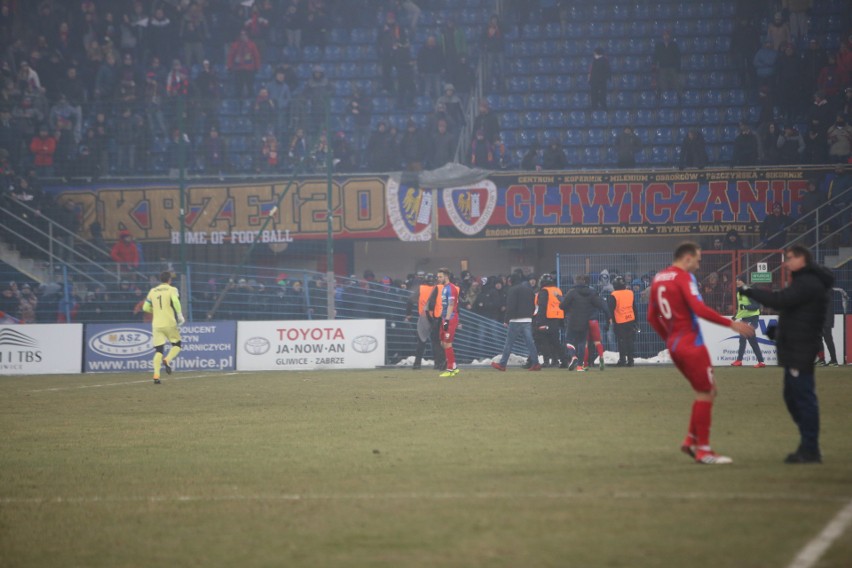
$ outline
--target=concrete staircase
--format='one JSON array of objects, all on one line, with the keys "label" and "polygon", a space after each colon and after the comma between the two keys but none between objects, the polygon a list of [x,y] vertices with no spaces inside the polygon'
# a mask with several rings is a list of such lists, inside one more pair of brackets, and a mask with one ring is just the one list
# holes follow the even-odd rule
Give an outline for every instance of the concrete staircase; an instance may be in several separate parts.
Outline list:
[{"label": "concrete staircase", "polygon": [[38,283],[45,283],[50,281],[50,271],[46,263],[21,256],[20,252],[13,248],[7,243],[0,241],[0,260],[1,260]]},{"label": "concrete staircase", "polygon": [[832,269],[839,268],[852,261],[852,247],[840,247],[837,255],[829,255],[825,256],[824,261],[825,266]]}]

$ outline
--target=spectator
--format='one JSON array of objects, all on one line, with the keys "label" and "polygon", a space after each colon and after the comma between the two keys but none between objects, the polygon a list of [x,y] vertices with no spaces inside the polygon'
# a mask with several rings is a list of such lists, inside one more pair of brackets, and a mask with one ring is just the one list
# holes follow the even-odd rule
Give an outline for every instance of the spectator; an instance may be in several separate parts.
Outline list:
[{"label": "spectator", "polygon": [[444,53],[437,43],[437,39],[434,35],[430,35],[418,54],[417,61],[418,69],[420,76],[421,94],[431,100],[436,100],[441,94],[441,76],[445,68]]},{"label": "spectator", "polygon": [[446,119],[439,119],[435,130],[431,132],[431,142],[432,154],[429,160],[429,164],[432,169],[436,169],[450,162],[454,161],[456,150],[456,138],[452,133],[448,131]]},{"label": "spectator", "polygon": [[49,117],[49,124],[52,131],[59,133],[55,158],[58,166],[62,167],[73,155],[75,150],[81,139],[81,129],[82,117],[80,108],[71,106],[64,94],[60,94],[58,101],[51,109]]},{"label": "spectator", "polygon": [[495,169],[495,159],[492,144],[486,139],[484,131],[480,129],[476,131],[475,136],[471,143],[470,156],[470,166],[486,169]]},{"label": "spectator", "polygon": [[779,86],[777,100],[782,119],[786,122],[791,122],[798,114],[803,102],[803,84],[801,80],[803,69],[801,59],[790,42],[783,46],[777,60],[777,81]]},{"label": "spectator", "polygon": [[157,80],[154,72],[147,72],[144,90],[143,102],[149,130],[153,133],[163,136],[167,133],[167,130],[162,110],[162,89],[160,84]]},{"label": "spectator", "polygon": [[680,97],[681,85],[680,77],[681,63],[681,54],[680,49],[676,42],[671,38],[671,32],[667,30],[663,33],[662,41],[657,43],[655,46],[653,57],[653,62],[657,70],[657,91],[670,90],[677,90]]},{"label": "spectator", "polygon": [[803,82],[805,86],[815,86],[820,73],[827,62],[826,52],[821,47],[817,39],[810,39],[807,48],[802,55],[803,77]]},{"label": "spectator", "polygon": [[[444,85],[444,94],[436,100],[436,109],[443,106],[450,118],[454,127],[458,128],[466,123],[461,99],[455,92],[455,87],[451,82]],[[450,121],[447,125],[450,126]]]},{"label": "spectator", "polygon": [[389,133],[386,121],[380,121],[368,140],[366,155],[367,169],[372,172],[383,172],[392,171],[398,168],[399,164],[399,160],[395,160],[393,157],[396,152],[396,141]]},{"label": "spectator", "polygon": [[112,131],[106,120],[106,116],[104,112],[98,112],[95,117],[95,121],[91,128],[93,134],[90,138],[90,150],[95,157],[99,166],[98,170],[101,175],[107,175],[111,172],[111,168],[109,148],[112,138]]},{"label": "spectator", "polygon": [[472,67],[467,63],[467,56],[460,56],[457,60],[448,62],[447,67],[447,78],[449,82],[455,85],[455,89],[458,95],[466,99],[472,90],[476,79],[476,73]]},{"label": "spectator", "polygon": [[466,38],[463,30],[457,27],[453,19],[447,19],[441,33],[441,45],[444,55],[444,60],[449,68],[463,57],[467,55],[467,49]]},{"label": "spectator", "polygon": [[498,136],[493,145],[493,151],[496,169],[507,170],[511,167],[512,163],[511,155],[504,142],[501,136]]},{"label": "spectator", "polygon": [[632,127],[626,126],[616,139],[615,144],[617,159],[617,166],[623,168],[632,168],[636,166],[636,154],[641,151],[642,147],[641,141],[634,131]]},{"label": "spectator", "polygon": [[820,130],[826,131],[831,125],[834,115],[832,112],[831,106],[826,98],[825,94],[821,91],[814,92],[813,103],[808,112],[808,118],[809,122],[818,121]]},{"label": "spectator", "polygon": [[490,111],[489,103],[485,99],[481,99],[478,106],[479,114],[474,118],[473,128],[475,132],[481,130],[485,135],[485,139],[492,144],[500,137],[500,128],[499,121],[496,115]]},{"label": "spectator", "polygon": [[324,15],[321,11],[313,9],[309,8],[303,24],[303,34],[302,41],[303,45],[317,46],[324,51],[327,41],[327,28],[326,19]]},{"label": "spectator", "polygon": [[401,60],[397,68],[397,108],[402,109],[410,109],[415,106],[417,93],[416,80],[416,60],[405,57],[406,49],[404,53],[399,54]]},{"label": "spectator", "polygon": [[186,168],[188,164],[192,163],[191,152],[191,148],[189,136],[178,129],[174,128],[170,139],[167,146],[166,153],[168,157],[169,177],[175,178],[179,176],[182,169]]},{"label": "spectator", "polygon": [[148,45],[151,49],[153,54],[162,61],[166,60],[174,55],[173,42],[177,36],[171,21],[166,15],[162,7],[155,8],[153,17],[149,20],[147,34]]},{"label": "spectator", "polygon": [[731,57],[736,67],[739,71],[743,84],[747,87],[752,87],[754,83],[754,71],[752,62],[753,56],[760,47],[760,34],[752,18],[739,18],[735,24],[731,39],[730,48]]},{"label": "spectator", "polygon": [[216,126],[211,127],[208,135],[203,142],[203,150],[204,168],[206,173],[220,175],[226,172],[228,168],[227,155],[227,145],[225,140],[220,135]]},{"label": "spectator", "polygon": [[400,4],[402,17],[401,22],[406,28],[412,37],[416,32],[418,21],[422,13],[421,8],[411,0],[403,0]]},{"label": "spectator", "polygon": [[791,223],[790,217],[783,213],[782,205],[776,202],[772,205],[771,214],[766,216],[760,226],[760,239],[767,249],[783,249],[787,242],[787,228]]},{"label": "spectator", "polygon": [[827,135],[829,160],[833,163],[845,163],[849,159],[852,148],[852,126],[847,124],[844,115],[838,114],[834,123],[827,131]]},{"label": "spectator", "polygon": [[261,55],[255,43],[249,39],[247,32],[243,30],[239,35],[238,39],[231,44],[227,56],[227,68],[233,75],[235,83],[235,93],[237,97],[249,97],[253,91],[255,76],[261,65]]},{"label": "spectator", "polygon": [[792,40],[799,40],[808,36],[808,12],[813,8],[813,0],[782,0],[782,6],[787,12],[789,16],[789,31]]},{"label": "spectator", "polygon": [[772,21],[768,24],[767,31],[767,41],[773,50],[777,51],[785,44],[791,41],[790,27],[787,23],[783,21],[783,16],[781,12],[776,12]]},{"label": "spectator", "polygon": [[777,144],[780,163],[784,165],[789,165],[801,163],[801,159],[805,148],[805,144],[801,135],[792,124],[785,126],[783,133],[778,137]]},{"label": "spectator", "polygon": [[702,169],[707,166],[708,160],[704,138],[700,131],[694,128],[688,130],[687,135],[681,147],[680,154],[680,168],[697,168]]},{"label": "spectator", "polygon": [[30,145],[30,151],[33,155],[33,163],[38,173],[39,177],[52,177],[54,170],[54,157],[57,146],[57,141],[55,137],[50,135],[46,126],[42,126],[39,130],[39,135],[31,140]]},{"label": "spectator", "polygon": [[259,91],[255,100],[252,106],[252,118],[254,126],[254,134],[257,141],[262,137],[268,135],[270,131],[274,131],[276,123],[278,111],[274,102],[270,97],[268,89],[263,86]]},{"label": "spectator", "polygon": [[54,221],[68,232],[59,230],[56,238],[61,244],[58,256],[67,263],[74,260],[75,241],[78,233],[82,225],[79,211],[75,202],[69,199],[64,202],[55,215]]},{"label": "spectator", "polygon": [[271,133],[261,138],[261,158],[258,164],[263,166],[258,168],[259,172],[262,168],[262,170],[269,173],[272,173],[278,170],[279,162],[279,150],[277,138]]},{"label": "spectator", "polygon": [[772,43],[768,41],[756,52],[753,59],[753,63],[758,80],[763,85],[770,85],[774,80],[776,69],[776,65],[778,57],[778,52],[772,47]]},{"label": "spectator", "polygon": [[[492,15],[482,37],[482,47],[484,58],[483,71],[484,69],[483,85],[492,91],[501,90],[504,83],[503,72],[505,55],[504,34],[497,15]],[[493,139],[487,138],[493,143]]]},{"label": "spectator", "polygon": [[283,24],[287,40],[287,46],[297,49],[301,49],[301,37],[304,24],[303,14],[300,10],[298,0],[291,0],[286,9],[283,21]]},{"label": "spectator", "polygon": [[26,324],[32,324],[37,322],[36,313],[38,306],[38,299],[32,290],[30,285],[25,283],[18,294],[18,303],[17,312],[19,323]]},{"label": "spectator", "polygon": [[200,64],[204,59],[204,43],[210,36],[210,31],[207,27],[207,20],[204,16],[200,3],[197,2],[190,5],[180,22],[180,38],[183,44],[183,64],[190,68],[194,65]]},{"label": "spectator", "polygon": [[119,174],[130,174],[135,171],[136,141],[136,121],[134,116],[130,107],[125,107],[115,122],[114,132],[118,155],[116,170]]},{"label": "spectator", "polygon": [[724,240],[722,246],[723,250],[727,250],[732,251],[741,250],[744,248],[742,239],[738,232],[734,229],[732,229],[727,232]]},{"label": "spectator", "polygon": [[739,125],[740,129],[734,141],[733,152],[733,166],[756,166],[759,162],[759,147],[758,138],[747,123],[741,122]]},{"label": "spectator", "polygon": [[542,161],[542,170],[560,170],[568,167],[568,161],[561,144],[558,140],[552,139],[544,151]]},{"label": "spectator", "polygon": [[201,65],[201,68],[194,81],[192,93],[195,100],[194,105],[198,113],[198,122],[197,126],[201,132],[207,131],[214,126],[218,126],[218,114],[220,95],[220,86],[219,79],[209,60],[204,60]]},{"label": "spectator", "polygon": [[273,122],[276,126],[276,132],[278,136],[282,136],[286,134],[289,118],[291,98],[291,93],[290,88],[286,81],[286,72],[280,67],[276,69],[274,78],[268,89],[269,95],[274,104],[276,111],[275,119]]},{"label": "spectator", "polygon": [[399,65],[400,60],[399,51],[407,45],[406,31],[398,23],[394,12],[388,11],[386,15],[386,20],[379,30],[378,37],[378,54],[381,67],[382,77],[382,90],[389,93],[395,92],[393,81],[393,69]]},{"label": "spectator", "polygon": [[827,163],[828,158],[827,131],[822,129],[818,120],[812,120],[808,127],[808,130],[804,138],[805,148],[802,158],[803,163],[808,164],[822,164]]},{"label": "spectator", "polygon": [[370,134],[369,130],[372,116],[372,102],[369,97],[364,94],[361,89],[355,88],[347,107],[347,113],[352,119],[354,127],[355,166],[359,170],[364,163],[365,148]]},{"label": "spectator", "polygon": [[119,239],[113,246],[110,252],[110,257],[117,265],[119,271],[124,272],[133,272],[139,265],[139,251],[129,230],[124,229],[119,232]]},{"label": "spectator", "polygon": [[328,166],[327,160],[328,158],[329,147],[326,132],[322,131],[319,135],[310,155],[310,163],[314,165],[319,171],[326,171]]},{"label": "spectator", "polygon": [[310,105],[310,115],[312,119],[312,132],[318,132],[325,121],[326,112],[329,112],[329,101],[332,95],[332,86],[325,74],[325,68],[319,65],[314,66],[312,75],[305,88],[305,96],[309,99]]},{"label": "spectator", "polygon": [[593,58],[588,75],[588,78],[591,90],[591,109],[607,110],[607,84],[611,76],[611,69],[609,61],[600,47],[594,50]]},{"label": "spectator", "polygon": [[256,3],[251,7],[250,16],[244,23],[243,28],[246,32],[250,40],[255,43],[261,53],[265,50],[268,37],[270,24],[268,20],[261,14],[259,5]]},{"label": "spectator", "polygon": [[406,131],[403,135],[400,141],[400,155],[405,166],[410,171],[421,171],[423,163],[427,155],[427,149],[422,135],[416,124],[413,120],[408,120],[406,127]]},{"label": "spectator", "polygon": [[107,54],[97,70],[95,81],[94,98],[98,101],[108,101],[113,98],[118,81],[118,76],[116,66],[116,60],[112,54]]},{"label": "spectator", "polygon": [[840,111],[844,116],[848,124],[852,120],[852,85],[844,90],[844,96],[841,102]]},{"label": "spectator", "polygon": [[96,219],[90,224],[88,229],[91,237],[89,242],[97,249],[101,251],[107,251],[109,250],[103,237],[103,230],[100,222]]},{"label": "spectator", "polygon": [[763,126],[759,137],[761,156],[761,162],[766,165],[777,165],[780,161],[780,155],[777,143],[779,137],[783,134],[775,122],[770,122]]},{"label": "spectator", "polygon": [[820,72],[817,81],[817,88],[825,94],[826,98],[830,101],[837,98],[843,86],[843,80],[839,71],[836,58],[833,54],[829,54],[827,58],[827,63]]},{"label": "spectator", "polygon": [[297,128],[290,142],[288,150],[288,154],[292,167],[300,170],[309,169],[309,164],[310,152],[303,128]]},{"label": "spectator", "polygon": [[521,169],[525,171],[541,171],[542,166],[539,154],[540,150],[540,147],[537,141],[534,141],[522,158],[521,163]]}]

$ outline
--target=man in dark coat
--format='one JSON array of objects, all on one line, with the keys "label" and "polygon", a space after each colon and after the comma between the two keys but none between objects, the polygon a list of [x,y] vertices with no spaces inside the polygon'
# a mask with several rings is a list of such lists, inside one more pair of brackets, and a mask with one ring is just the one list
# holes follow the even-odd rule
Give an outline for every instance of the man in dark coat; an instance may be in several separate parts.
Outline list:
[{"label": "man in dark coat", "polygon": [[582,357],[584,353],[589,329],[589,322],[595,314],[596,309],[605,312],[607,321],[612,318],[607,306],[597,294],[595,290],[589,287],[589,278],[585,275],[578,275],[575,279],[576,284],[567,294],[560,305],[568,319],[567,330],[569,365],[569,370],[585,371],[584,367],[578,364],[578,356]]},{"label": "man in dark coat", "polygon": [[538,360],[538,355],[532,334],[532,320],[535,309],[535,293],[533,289],[525,284],[523,276],[513,273],[510,278],[511,286],[507,294],[506,311],[506,319],[504,323],[508,328],[508,332],[503,351],[499,363],[493,361],[491,366],[500,371],[505,371],[513,345],[518,336],[522,337],[527,347],[529,358],[532,363],[527,370],[538,371],[542,368]]},{"label": "man in dark coat", "polygon": [[830,272],[815,263],[808,248],[794,244],[785,251],[785,266],[792,274],[792,281],[789,287],[777,292],[743,287],[738,290],[742,295],[753,299],[765,306],[779,310],[780,315],[777,327],[767,334],[776,341],[779,364],[784,367],[784,398],[788,411],[799,429],[801,441],[797,450],[786,457],[785,463],[821,463],[819,440],[820,419],[818,402],[815,390],[815,375],[814,364],[817,354],[821,350],[823,326],[826,313],[826,306],[834,279]]}]

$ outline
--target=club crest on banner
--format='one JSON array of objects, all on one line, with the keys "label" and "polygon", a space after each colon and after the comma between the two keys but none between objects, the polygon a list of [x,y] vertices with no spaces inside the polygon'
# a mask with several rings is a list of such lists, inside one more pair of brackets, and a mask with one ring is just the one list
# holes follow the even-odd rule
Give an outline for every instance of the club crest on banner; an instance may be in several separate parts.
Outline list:
[{"label": "club crest on banner", "polygon": [[463,187],[445,189],[442,195],[444,206],[448,216],[455,227],[462,233],[469,236],[475,235],[483,230],[487,225],[495,209],[497,200],[497,187],[491,180],[483,180],[477,184]]},{"label": "club crest on banner", "polygon": [[396,179],[389,178],[386,185],[386,197],[389,216],[395,231],[401,241],[429,241],[432,237],[431,221],[433,205],[433,190],[401,185]]}]

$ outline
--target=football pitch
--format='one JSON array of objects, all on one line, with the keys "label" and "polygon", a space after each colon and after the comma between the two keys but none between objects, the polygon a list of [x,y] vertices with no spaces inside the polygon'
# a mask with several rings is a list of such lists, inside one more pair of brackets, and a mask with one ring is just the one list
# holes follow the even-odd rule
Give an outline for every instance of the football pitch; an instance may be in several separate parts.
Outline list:
[{"label": "football pitch", "polygon": [[[735,459],[731,466],[697,466],[679,451],[691,406],[691,389],[671,366],[570,373],[552,368],[536,373],[515,368],[503,373],[487,368],[468,368],[455,378],[439,379],[435,371],[387,368],[368,371],[295,373],[177,373],[156,386],[142,373],[0,378],[0,566],[45,567],[195,566],[380,567],[788,567],[852,502],[852,373],[842,367],[816,371],[822,414],[824,465],[784,465],[781,460],[797,446],[797,435],[781,399],[781,369],[716,369],[719,391],[712,432],[714,449]],[[842,523],[843,532],[825,541],[827,549],[802,566],[847,568],[852,565],[852,527]]]}]

